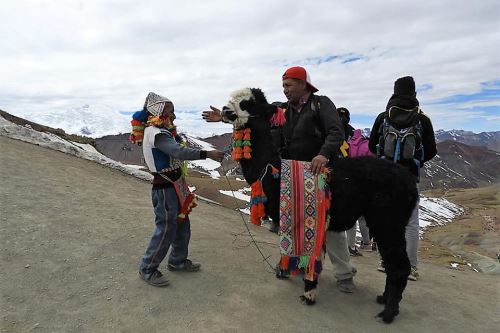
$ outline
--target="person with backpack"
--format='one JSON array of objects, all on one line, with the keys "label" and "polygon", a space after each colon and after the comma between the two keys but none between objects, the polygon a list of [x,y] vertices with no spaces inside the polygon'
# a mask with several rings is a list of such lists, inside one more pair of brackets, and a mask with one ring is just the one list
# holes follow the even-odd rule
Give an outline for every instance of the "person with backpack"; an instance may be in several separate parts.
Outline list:
[{"label": "person with backpack", "polygon": [[[279,145],[282,159],[287,159],[311,162],[311,171],[318,175],[323,167],[331,166],[338,157],[344,138],[343,126],[334,104],[328,97],[314,94],[319,90],[312,85],[310,78],[305,68],[298,66],[287,69],[282,76],[282,87],[288,102],[279,105],[286,110],[284,113],[286,121],[281,129],[280,140],[272,139]],[[345,232],[326,231],[326,250],[334,268],[338,289],[343,292],[352,293],[355,289],[353,278],[357,270],[350,262],[350,258]],[[212,106],[210,111],[203,111],[202,116],[208,122],[224,121],[224,113]]]},{"label": "person with backpack", "polygon": [[[426,162],[432,159],[437,153],[434,131],[430,118],[421,111],[417,98],[414,79],[410,76],[406,76],[397,79],[394,84],[394,92],[389,100],[385,111],[378,115],[372,128],[369,143],[369,149],[379,157],[392,160],[408,168],[411,173],[419,180],[420,170]],[[417,268],[418,262],[419,227],[418,202],[406,226],[406,243],[407,252],[411,265],[411,273],[408,279],[416,281],[419,276]],[[379,270],[384,271],[383,262]]]},{"label": "person with backpack", "polygon": [[[323,166],[332,166],[339,155],[340,149],[345,137],[342,123],[333,102],[326,96],[315,95],[318,89],[312,85],[309,75],[304,67],[296,66],[287,69],[282,76],[283,91],[288,101],[285,114],[286,120],[283,129],[282,158],[287,159],[305,161],[311,161],[311,168],[313,173],[318,174]],[[338,289],[343,292],[350,293],[355,289],[353,278],[357,269],[350,263],[350,259],[345,232],[326,231],[326,250],[334,268]]]},{"label": "person with backpack", "polygon": [[[344,107],[338,107],[337,111],[343,125],[345,136],[345,141],[349,144],[348,153],[348,157],[351,158],[361,156],[375,156],[368,150],[368,139],[362,135],[361,129],[354,129],[350,123],[350,113],[348,109]],[[346,231],[349,253],[352,256],[363,256],[356,246],[356,235],[357,225],[359,225],[360,232],[362,236],[362,240],[360,248],[366,251],[372,251],[371,238],[364,217],[360,217],[354,226],[350,229]]]}]

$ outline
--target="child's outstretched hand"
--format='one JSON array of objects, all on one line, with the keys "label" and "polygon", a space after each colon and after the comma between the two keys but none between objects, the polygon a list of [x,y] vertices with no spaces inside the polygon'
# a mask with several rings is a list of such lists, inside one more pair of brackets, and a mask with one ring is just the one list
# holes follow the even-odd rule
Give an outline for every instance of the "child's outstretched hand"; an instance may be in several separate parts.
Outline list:
[{"label": "child's outstretched hand", "polygon": [[207,158],[209,158],[213,160],[221,162],[223,159],[225,155],[225,153],[221,151],[215,150],[210,150],[212,151],[207,151]]}]

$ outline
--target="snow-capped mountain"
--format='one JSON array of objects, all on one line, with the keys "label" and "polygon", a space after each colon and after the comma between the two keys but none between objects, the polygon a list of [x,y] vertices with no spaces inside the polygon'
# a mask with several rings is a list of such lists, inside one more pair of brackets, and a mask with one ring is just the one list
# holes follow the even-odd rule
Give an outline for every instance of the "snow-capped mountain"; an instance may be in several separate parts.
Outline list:
[{"label": "snow-capped mountain", "polygon": [[[500,132],[485,132],[477,134],[468,131],[456,130],[447,131],[439,130],[435,132],[438,145],[438,156],[428,163],[422,173],[421,182],[421,189],[444,188],[462,188],[475,187],[498,182],[500,166]],[[113,159],[128,164],[142,164],[142,148],[132,144],[127,140],[130,129],[129,116],[125,116],[107,106],[85,106],[65,111],[52,111],[45,114],[27,115],[28,120],[55,128],[61,128],[66,132],[95,138],[95,145],[100,152]],[[203,139],[198,138],[185,133],[180,133],[190,145],[204,150],[215,149],[225,150],[230,145],[231,135],[227,134]],[[221,166],[192,163],[191,167],[209,175],[215,175],[218,171],[238,175],[238,165],[228,160]],[[369,134],[369,129],[364,129],[363,134]],[[125,133],[120,136],[116,133]]]},{"label": "snow-capped mountain", "polygon": [[443,130],[438,130],[435,132],[436,140],[437,142],[452,141],[463,143],[472,146],[483,146],[491,150],[495,151],[500,152],[500,131],[475,133],[470,131],[456,130],[447,131]]},{"label": "snow-capped mountain", "polygon": [[[58,109],[54,109],[44,112],[19,112],[14,115],[42,125],[63,129],[66,133],[98,138],[108,135],[115,135],[123,133],[128,133],[130,130],[130,117],[120,113],[121,112],[105,104],[97,105],[91,105],[87,104],[82,106],[64,110]],[[454,141],[473,146],[483,146],[491,150],[500,152],[500,131],[475,133],[469,131],[459,130],[444,130],[440,129],[435,132],[437,142]],[[364,128],[362,131],[364,135],[369,137],[371,128]]]},{"label": "snow-capped mountain", "polygon": [[66,133],[91,137],[95,138],[115,134],[126,133],[130,131],[130,121],[129,117],[123,115],[118,111],[106,105],[89,105],[87,104],[80,107],[77,107],[66,110],[52,110],[45,112],[41,112],[31,113],[27,112],[23,113],[18,113],[15,115],[42,125],[63,129]]}]

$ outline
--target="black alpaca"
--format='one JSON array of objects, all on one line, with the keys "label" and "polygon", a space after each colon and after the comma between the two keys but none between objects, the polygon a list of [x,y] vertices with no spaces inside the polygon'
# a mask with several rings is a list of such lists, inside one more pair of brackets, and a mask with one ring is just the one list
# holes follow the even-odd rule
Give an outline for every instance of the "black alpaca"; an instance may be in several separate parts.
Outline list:
[{"label": "black alpaca", "polygon": [[[376,298],[377,302],[385,305],[384,310],[377,315],[389,324],[399,312],[399,303],[407,283],[407,278],[410,272],[410,263],[406,252],[405,227],[418,198],[415,178],[405,169],[392,162],[371,157],[360,157],[349,159],[340,159],[334,163],[331,178],[331,189],[332,197],[330,231],[344,231],[351,228],[360,216],[364,216],[371,233],[377,242],[385,267],[387,276],[384,293]],[[236,128],[251,128],[252,158],[247,160],[241,160],[242,171],[247,182],[251,184],[262,176],[269,165],[280,168],[280,160],[277,148],[272,143],[270,120],[276,111],[276,107],[268,103],[261,89],[248,88],[232,93],[230,102],[223,108],[226,116]],[[262,180],[264,192],[268,198],[265,208],[268,215],[275,221],[279,221],[279,180],[274,179],[269,171]],[[314,304],[314,298],[317,281],[312,282],[305,280],[305,292],[301,297],[306,304]]]}]

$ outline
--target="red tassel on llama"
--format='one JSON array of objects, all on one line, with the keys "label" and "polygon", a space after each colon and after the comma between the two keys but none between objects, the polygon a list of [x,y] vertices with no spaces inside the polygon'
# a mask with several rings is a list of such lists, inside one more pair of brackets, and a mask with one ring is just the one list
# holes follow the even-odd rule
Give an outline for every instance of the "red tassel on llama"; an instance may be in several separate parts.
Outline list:
[{"label": "red tassel on llama", "polygon": [[251,223],[260,226],[261,224],[261,219],[266,215],[265,210],[264,204],[267,200],[267,197],[266,197],[262,187],[262,183],[259,179],[251,185],[251,198],[250,202],[251,206],[250,209]]}]

